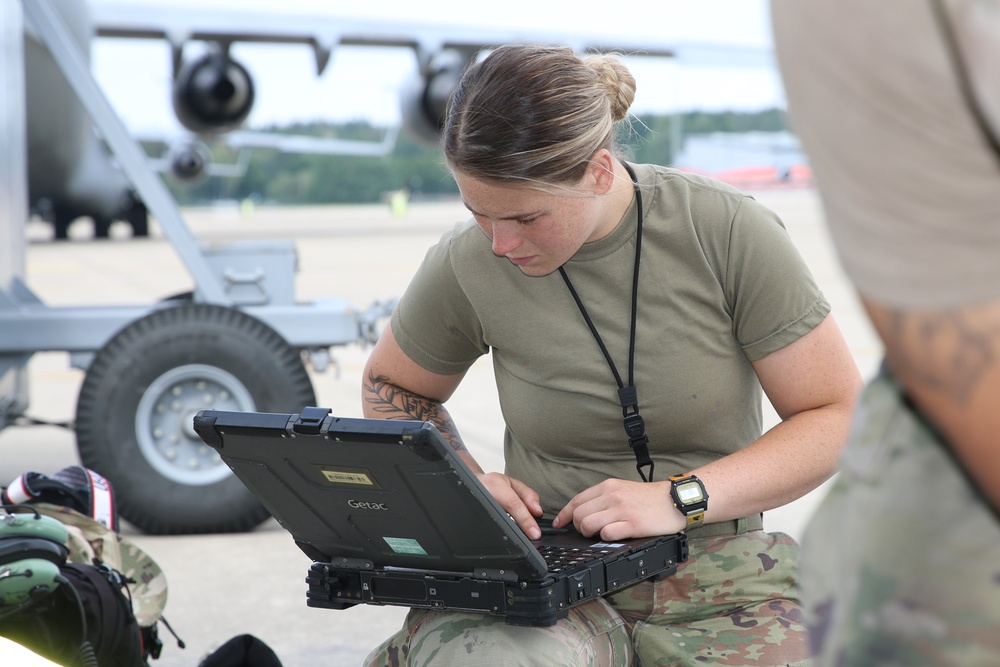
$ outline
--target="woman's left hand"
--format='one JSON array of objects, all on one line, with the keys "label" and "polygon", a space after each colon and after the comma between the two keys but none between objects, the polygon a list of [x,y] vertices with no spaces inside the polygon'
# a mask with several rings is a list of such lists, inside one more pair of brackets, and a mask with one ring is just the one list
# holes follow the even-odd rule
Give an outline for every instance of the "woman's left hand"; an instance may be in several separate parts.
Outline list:
[{"label": "woman's left hand", "polygon": [[680,532],[686,527],[686,520],[674,506],[671,500],[669,482],[639,482],[616,479],[608,479],[578,494],[558,513],[553,522],[556,528],[573,524],[578,532],[586,536],[599,535],[603,541],[614,541],[627,538],[665,535]]}]

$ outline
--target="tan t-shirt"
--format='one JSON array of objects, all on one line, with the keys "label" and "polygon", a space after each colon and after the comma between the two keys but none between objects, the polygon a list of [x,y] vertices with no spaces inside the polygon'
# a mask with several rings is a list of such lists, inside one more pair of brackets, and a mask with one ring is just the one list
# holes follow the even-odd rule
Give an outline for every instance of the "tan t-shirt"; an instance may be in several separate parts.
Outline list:
[{"label": "tan t-shirt", "polygon": [[[750,362],[790,344],[820,323],[830,309],[777,217],[753,199],[724,184],[667,168],[636,164],[644,212],[635,361],[635,384],[658,480],[687,471],[745,447],[761,433],[761,390]],[[459,224],[431,249],[392,315],[393,334],[404,352],[422,367],[442,375],[463,372],[481,355],[491,352],[504,422],[505,471],[538,491],[547,514],[555,514],[575,494],[610,477],[639,480],[635,460],[625,434],[615,378],[559,272],[542,277],[527,277],[506,259],[492,254],[490,241],[474,222]],[[585,246],[564,266],[623,378],[627,382],[631,292],[638,212],[634,201],[615,230],[606,237]]]},{"label": "tan t-shirt", "polygon": [[847,273],[863,295],[889,307],[937,309],[959,307],[1000,297],[1000,153],[989,144],[990,133],[1000,138],[1000,3],[995,0],[950,0],[941,4],[942,14],[934,12],[935,3],[906,0],[844,0],[826,3],[776,0],[772,4],[775,42],[787,91],[791,125],[805,147],[823,197],[827,221]]}]

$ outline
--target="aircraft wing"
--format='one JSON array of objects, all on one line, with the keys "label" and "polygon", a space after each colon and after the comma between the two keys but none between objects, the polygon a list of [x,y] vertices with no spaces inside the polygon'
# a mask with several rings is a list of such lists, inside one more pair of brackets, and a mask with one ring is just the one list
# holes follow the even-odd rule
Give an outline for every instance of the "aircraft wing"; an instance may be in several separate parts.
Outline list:
[{"label": "aircraft wing", "polygon": [[389,155],[395,146],[399,130],[398,125],[388,129],[380,141],[368,141],[273,133],[242,130],[233,131],[227,135],[227,145],[236,149],[249,149],[256,148],[269,149],[290,153],[312,153],[378,157]]},{"label": "aircraft wing", "polygon": [[111,37],[164,39],[176,49],[189,41],[203,41],[226,44],[237,42],[254,42],[304,44],[314,48],[318,74],[322,74],[333,50],[340,45],[357,46],[406,47],[414,51],[422,65],[435,53],[447,49],[471,54],[481,49],[506,43],[524,42],[565,44],[581,52],[603,52],[616,51],[632,55],[674,57],[674,51],[666,45],[622,37],[609,42],[607,35],[564,32],[554,29],[517,28],[487,29],[454,25],[376,20],[320,14],[244,11],[238,13],[206,7],[139,4],[121,0],[104,0],[91,3],[91,13],[98,36]]},{"label": "aircraft wing", "polygon": [[211,149],[206,143],[191,135],[146,134],[135,138],[148,144],[162,145],[163,149],[158,156],[150,157],[150,164],[157,171],[170,174],[179,182],[196,182],[207,176],[230,178],[241,178],[245,173],[253,149],[268,149],[286,153],[340,155],[370,157],[382,157],[390,155],[395,147],[400,129],[398,125],[387,129],[381,139],[368,141],[246,130],[234,130],[219,138],[227,147],[237,152],[237,160],[232,163],[220,163],[214,160]]}]

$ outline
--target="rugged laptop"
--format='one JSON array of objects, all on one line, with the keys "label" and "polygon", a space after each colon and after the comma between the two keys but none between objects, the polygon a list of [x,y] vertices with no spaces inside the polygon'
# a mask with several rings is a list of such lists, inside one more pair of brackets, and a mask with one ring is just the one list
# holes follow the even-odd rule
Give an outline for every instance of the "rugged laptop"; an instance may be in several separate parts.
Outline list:
[{"label": "rugged laptop", "polygon": [[511,625],[552,625],[572,606],[648,578],[671,575],[687,556],[687,538],[683,534],[606,543],[565,530],[546,529],[541,540],[529,540],[430,422],[332,417],[329,409],[308,407],[299,414],[287,414],[201,410],[194,419],[194,430],[213,448],[294,539],[303,552],[314,561],[307,575],[307,605],[341,610],[358,604],[369,604],[472,611],[502,615]]}]

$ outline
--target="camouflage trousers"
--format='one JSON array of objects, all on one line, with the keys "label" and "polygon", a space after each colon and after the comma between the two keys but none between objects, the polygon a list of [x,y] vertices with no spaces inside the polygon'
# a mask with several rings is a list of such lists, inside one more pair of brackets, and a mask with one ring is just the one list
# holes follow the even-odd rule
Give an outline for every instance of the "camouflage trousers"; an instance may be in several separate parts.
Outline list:
[{"label": "camouflage trousers", "polygon": [[689,560],[681,564],[676,574],[657,581],[642,582],[621,592],[571,608],[569,616],[550,628],[508,627],[501,618],[484,614],[411,610],[401,630],[368,655],[366,666],[476,665],[480,667],[507,665],[564,665],[661,667],[707,665],[748,666],[806,665],[807,633],[797,601],[798,545],[787,535],[754,531],[743,534],[691,539]]},{"label": "camouflage trousers", "polygon": [[802,596],[810,630],[811,649],[818,667],[889,666],[955,666],[1000,665],[1000,522],[929,427],[906,403],[893,379],[883,374],[867,386],[856,412],[851,440],[842,457],[837,479],[808,526],[802,541]]}]

